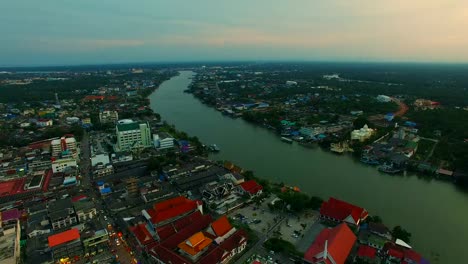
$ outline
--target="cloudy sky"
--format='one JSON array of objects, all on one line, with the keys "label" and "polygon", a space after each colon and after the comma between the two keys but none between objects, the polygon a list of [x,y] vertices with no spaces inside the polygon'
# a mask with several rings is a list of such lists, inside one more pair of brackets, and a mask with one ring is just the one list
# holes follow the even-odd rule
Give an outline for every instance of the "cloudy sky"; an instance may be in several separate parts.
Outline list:
[{"label": "cloudy sky", "polygon": [[145,62],[235,60],[377,61],[464,62],[468,62],[468,0],[462,0],[282,0],[44,0],[14,0],[0,2],[0,66],[8,66]]}]

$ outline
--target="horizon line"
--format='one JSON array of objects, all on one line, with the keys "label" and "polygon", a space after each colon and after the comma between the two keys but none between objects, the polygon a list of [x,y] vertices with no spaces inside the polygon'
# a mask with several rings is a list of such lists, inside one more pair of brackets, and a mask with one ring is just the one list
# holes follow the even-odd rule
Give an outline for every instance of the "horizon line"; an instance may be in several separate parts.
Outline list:
[{"label": "horizon line", "polygon": [[127,62],[90,63],[50,64],[41,64],[19,65],[0,65],[0,70],[5,69],[30,68],[53,68],[76,67],[85,67],[108,66],[131,65],[156,65],[179,64],[201,64],[208,63],[206,64],[221,63],[326,63],[337,64],[341,63],[346,64],[346,63],[353,64],[409,64],[432,65],[454,65],[461,66],[465,65],[468,66],[468,62],[458,62],[436,61],[411,61],[375,60],[370,60],[366,61],[362,60],[309,60],[287,59],[249,60],[208,60],[164,61],[157,62],[153,61]]}]

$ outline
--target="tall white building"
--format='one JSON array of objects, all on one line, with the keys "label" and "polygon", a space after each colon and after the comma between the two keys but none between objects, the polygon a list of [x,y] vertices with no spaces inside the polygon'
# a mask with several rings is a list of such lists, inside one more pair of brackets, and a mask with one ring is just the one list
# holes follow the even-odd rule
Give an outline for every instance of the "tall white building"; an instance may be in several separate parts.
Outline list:
[{"label": "tall white building", "polygon": [[117,142],[116,148],[120,151],[125,151],[143,147],[143,148],[152,147],[154,142],[151,139],[151,135],[149,123],[137,122],[127,119],[123,120],[120,120],[116,126]]},{"label": "tall white building", "polygon": [[71,135],[67,135],[59,139],[55,139],[51,141],[51,146],[52,156],[55,157],[64,156],[61,154],[66,154],[67,156],[71,156],[76,159],[78,156],[78,152],[76,139],[72,136]]}]

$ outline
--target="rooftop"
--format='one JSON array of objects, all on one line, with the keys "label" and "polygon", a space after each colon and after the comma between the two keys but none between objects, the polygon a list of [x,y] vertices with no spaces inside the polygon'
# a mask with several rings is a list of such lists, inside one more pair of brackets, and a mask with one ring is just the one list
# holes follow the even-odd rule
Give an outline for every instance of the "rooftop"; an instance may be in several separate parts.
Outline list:
[{"label": "rooftop", "polygon": [[73,229],[68,230],[48,237],[48,241],[49,247],[50,248],[69,242],[80,238],[79,230],[77,228],[73,228]]}]

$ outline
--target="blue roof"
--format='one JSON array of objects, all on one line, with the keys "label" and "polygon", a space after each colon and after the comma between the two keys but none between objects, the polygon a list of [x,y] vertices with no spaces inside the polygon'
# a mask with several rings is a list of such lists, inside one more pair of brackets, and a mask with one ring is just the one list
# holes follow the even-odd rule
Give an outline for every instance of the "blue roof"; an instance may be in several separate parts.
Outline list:
[{"label": "blue roof", "polygon": [[111,192],[111,188],[109,187],[101,189],[100,193],[101,191],[101,194],[110,193]]},{"label": "blue roof", "polygon": [[97,182],[98,186],[100,186],[104,185],[104,182],[103,181],[99,181]]}]

